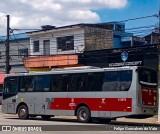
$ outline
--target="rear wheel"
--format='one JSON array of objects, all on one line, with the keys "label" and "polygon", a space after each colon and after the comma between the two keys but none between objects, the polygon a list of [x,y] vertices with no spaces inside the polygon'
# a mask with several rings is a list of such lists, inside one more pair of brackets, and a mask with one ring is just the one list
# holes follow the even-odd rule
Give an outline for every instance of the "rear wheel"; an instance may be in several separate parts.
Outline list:
[{"label": "rear wheel", "polygon": [[21,105],[18,109],[18,117],[21,119],[28,119],[29,117],[28,109],[26,105]]},{"label": "rear wheel", "polygon": [[90,121],[91,119],[91,114],[89,108],[85,106],[80,106],[82,107],[79,107],[76,114],[77,116],[78,121],[82,123],[86,123]]},{"label": "rear wheel", "polygon": [[48,120],[52,117],[49,115],[43,115],[41,116],[43,120]]}]

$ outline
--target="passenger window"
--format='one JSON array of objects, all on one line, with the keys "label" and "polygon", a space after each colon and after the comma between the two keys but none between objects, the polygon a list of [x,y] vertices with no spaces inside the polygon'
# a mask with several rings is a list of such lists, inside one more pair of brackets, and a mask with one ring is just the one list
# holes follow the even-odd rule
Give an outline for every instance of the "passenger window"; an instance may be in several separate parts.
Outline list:
[{"label": "passenger window", "polygon": [[103,73],[89,73],[88,76],[88,90],[91,91],[101,91],[102,90],[102,86],[103,76],[102,77]]},{"label": "passenger window", "polygon": [[128,91],[131,85],[132,79],[132,71],[130,70],[126,70],[124,71],[111,71],[105,72],[103,85],[102,87],[102,91]]},{"label": "passenger window", "polygon": [[38,75],[40,76],[36,76],[35,79],[34,84],[35,88],[35,92],[46,92],[50,91],[51,76],[52,75]]},{"label": "passenger window", "polygon": [[52,76],[52,80],[51,91],[53,92],[57,92],[61,91],[60,81],[60,77],[55,75]]},{"label": "passenger window", "polygon": [[62,75],[60,80],[61,84],[60,82],[61,88],[62,93],[64,91],[69,91],[70,79],[68,75]]},{"label": "passenger window", "polygon": [[32,76],[23,76],[25,77],[21,77],[21,81],[20,92],[33,92],[34,90],[34,77]]},{"label": "passenger window", "polygon": [[87,74],[83,73],[78,73],[80,74],[72,74],[70,80],[70,90],[73,91],[86,91],[87,89],[86,90],[86,85],[87,83],[86,82]]}]

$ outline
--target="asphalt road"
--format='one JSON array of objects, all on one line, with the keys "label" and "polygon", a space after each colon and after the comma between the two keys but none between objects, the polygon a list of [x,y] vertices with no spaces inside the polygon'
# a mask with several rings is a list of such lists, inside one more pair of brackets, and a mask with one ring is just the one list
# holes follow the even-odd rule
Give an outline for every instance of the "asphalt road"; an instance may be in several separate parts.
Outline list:
[{"label": "asphalt road", "polygon": [[[110,133],[131,134],[144,134],[142,133],[148,134],[152,133],[153,134],[159,134],[160,132],[155,130],[156,128],[160,128],[160,124],[152,123],[128,122],[120,121],[122,120],[117,121],[113,121],[110,123],[101,122],[87,123],[88,124],[78,123],[77,120],[73,117],[54,117],[47,121],[42,120],[40,117],[32,118],[31,118],[27,120],[22,120],[18,119],[17,115],[14,115],[4,114],[0,112],[0,130],[1,130],[3,125],[4,129],[6,126],[11,128],[14,132],[4,132],[0,131],[0,133],[23,133],[21,132],[17,132],[17,130],[41,130],[43,131],[38,132],[22,132],[25,133],[38,133],[36,134],[43,133],[48,134],[50,133],[59,134],[63,133],[68,134],[76,133],[77,134],[89,134],[106,133],[110,134]],[[148,131],[143,131],[145,130],[139,131],[134,131],[137,129],[141,129],[142,127],[148,129]],[[135,129],[132,131],[127,131],[125,130],[130,130],[128,129]],[[51,131],[44,131],[45,130],[53,130]],[[151,133],[150,129],[153,129]],[[18,128],[22,127],[21,128],[21,129]],[[125,131],[122,130],[124,129]]]}]

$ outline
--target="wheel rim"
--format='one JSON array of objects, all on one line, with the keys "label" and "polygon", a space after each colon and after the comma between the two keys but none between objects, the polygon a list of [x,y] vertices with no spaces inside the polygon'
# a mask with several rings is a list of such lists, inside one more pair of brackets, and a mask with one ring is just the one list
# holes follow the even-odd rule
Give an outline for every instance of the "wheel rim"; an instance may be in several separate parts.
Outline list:
[{"label": "wheel rim", "polygon": [[26,116],[27,113],[25,109],[23,108],[24,109],[20,109],[20,117],[22,117],[22,118]]},{"label": "wheel rim", "polygon": [[79,114],[79,118],[84,121],[85,120],[87,119],[87,111],[85,109],[81,109],[83,110],[80,110]]}]

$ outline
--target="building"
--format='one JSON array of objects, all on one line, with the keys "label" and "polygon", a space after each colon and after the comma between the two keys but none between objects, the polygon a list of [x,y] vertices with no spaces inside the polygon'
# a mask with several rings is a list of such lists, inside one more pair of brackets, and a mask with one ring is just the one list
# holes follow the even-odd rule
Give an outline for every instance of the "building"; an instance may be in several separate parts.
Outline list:
[{"label": "building", "polygon": [[145,45],[145,39],[143,38],[134,36],[133,33],[129,33],[125,31],[125,23],[116,22],[112,22],[113,26],[114,36],[113,34],[114,38],[113,36],[114,40],[114,44],[113,48],[124,48],[129,47],[140,46]]},{"label": "building", "polygon": [[30,43],[31,55],[48,55],[67,54],[79,53],[82,51],[105,49],[112,48],[113,46],[113,34],[112,30],[108,30],[107,26],[99,24],[75,24],[77,25],[72,25],[60,27],[51,26],[47,25],[46,26],[42,26],[42,30],[30,32],[27,33],[30,37]]},{"label": "building", "polygon": [[[21,34],[16,34],[10,35],[10,42],[9,46],[10,54],[10,61],[9,59],[11,67],[11,68],[10,72],[13,73],[24,72],[28,72],[28,71],[24,66],[23,62],[23,58],[29,55],[30,40],[26,33],[19,33]],[[5,48],[6,36],[0,36],[0,73],[4,73],[5,71],[5,61],[6,55],[5,50],[6,52]]]},{"label": "building", "polygon": [[[74,62],[77,53],[82,53],[85,51],[95,50],[108,49],[113,48],[113,25],[109,24],[77,24],[73,25],[65,26],[61,27],[57,27],[46,25],[47,26],[42,26],[42,30],[30,32],[28,32],[28,36],[30,37],[30,51],[32,56],[30,57],[26,57],[24,60],[25,67],[30,68],[30,70],[40,69],[45,70],[48,68],[56,67],[69,66],[77,66],[77,62]],[[63,59],[72,59],[69,61],[65,62]],[[62,54],[66,54],[63,57]]]},{"label": "building", "polygon": [[[24,63],[25,67],[29,69],[31,71],[47,71],[52,69],[50,68],[56,68],[72,66],[79,66],[86,65],[88,61],[84,60],[83,55],[83,53],[87,53],[89,51],[101,52],[101,51],[109,49],[120,48],[124,48],[131,47],[140,46],[144,45],[144,41],[145,42],[143,38],[133,36],[133,34],[125,32],[125,25],[124,23],[116,22],[113,22],[109,23],[87,24],[79,24],[71,25],[60,27],[51,26],[47,25],[46,26],[42,26],[42,30],[30,32],[28,32],[28,36],[30,37],[30,44],[31,56],[29,57],[24,58]],[[81,53],[82,54],[81,60],[79,57]],[[96,61],[93,57],[93,62]],[[81,62],[82,60],[86,62]]]},{"label": "building", "polygon": [[145,44],[159,44],[160,42],[160,34],[157,32],[152,32],[151,34],[147,35],[143,38],[145,38]]}]

